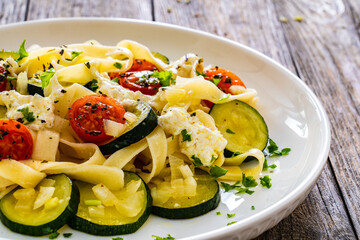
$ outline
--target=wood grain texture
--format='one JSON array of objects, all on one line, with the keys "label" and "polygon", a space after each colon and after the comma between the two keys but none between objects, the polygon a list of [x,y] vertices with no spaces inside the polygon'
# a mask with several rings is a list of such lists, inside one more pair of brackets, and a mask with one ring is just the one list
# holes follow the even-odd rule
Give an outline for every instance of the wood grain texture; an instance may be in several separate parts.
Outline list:
[{"label": "wood grain texture", "polygon": [[[282,9],[278,7],[284,3],[273,4],[273,1],[217,1],[193,1],[189,4],[170,1],[155,2],[155,20],[165,22],[177,24],[209,32],[235,40],[256,49],[281,63],[296,74],[299,65],[294,59],[301,62],[307,59],[295,58],[292,51],[293,45],[299,44],[297,39],[302,37],[297,35],[298,30],[294,28],[290,39],[285,26],[280,20],[281,16],[286,16],[292,24],[301,25],[292,18],[302,13],[293,11],[292,15],[284,14],[290,9]],[[292,214],[278,225],[262,235],[257,239],[309,239],[338,238],[352,239],[356,238],[348,215],[347,208],[342,202],[342,198],[332,171],[332,166],[327,165],[317,184],[308,197]],[[318,90],[314,92],[322,99],[323,92],[319,90],[319,86],[313,86],[309,83],[315,81],[324,83],[319,76],[309,76],[307,83]],[[305,52],[312,56],[311,49],[312,44],[308,43],[307,48],[300,51]],[[301,34],[305,36],[313,34],[311,30],[316,31],[316,29],[311,29]],[[318,65],[317,61],[312,63],[311,69]],[[327,64],[323,59],[316,59],[320,62]],[[324,98],[325,102],[330,100]],[[304,78],[303,74],[299,77]],[[293,5],[288,3],[289,7]],[[332,40],[328,38],[324,40]]]},{"label": "wood grain texture", "polygon": [[114,0],[63,0],[59,1],[55,0],[30,0],[28,20],[64,17],[107,17],[128,18],[132,18],[148,20],[152,20],[151,5],[151,0],[141,1],[140,5],[138,1],[128,0],[124,1]]},{"label": "wood grain texture", "polygon": [[[253,48],[276,60],[300,77],[314,92],[322,102],[329,116],[332,128],[332,141],[329,159],[316,185],[304,202],[291,215],[272,228],[256,239],[360,239],[360,185],[360,79],[360,0],[319,0],[315,1],[305,0],[223,0],[219,1],[205,0],[145,0],[140,2],[132,0],[57,0],[0,0],[0,25],[22,21],[58,17],[121,17],[160,21],[197,29],[208,32],[237,41]],[[297,16],[303,17],[303,21],[293,20]],[[286,18],[288,22],[282,22],[279,18]]]},{"label": "wood grain texture", "polygon": [[360,147],[360,74],[358,70],[360,66],[360,45],[356,24],[351,17],[349,4],[336,0],[332,5],[323,0],[322,9],[318,5],[313,6],[305,1],[283,1],[276,4],[277,11],[283,14],[290,19],[294,16],[301,14],[305,20],[301,22],[290,21],[284,25],[284,30],[288,39],[290,49],[299,74],[320,98],[328,114],[332,127],[332,143],[329,157],[331,165],[351,219],[357,237],[360,237],[360,201],[354,199],[359,199],[360,161],[359,153]]},{"label": "wood grain texture", "polygon": [[22,21],[24,21],[26,17],[27,5],[27,0],[0,0],[0,25],[12,23]]}]

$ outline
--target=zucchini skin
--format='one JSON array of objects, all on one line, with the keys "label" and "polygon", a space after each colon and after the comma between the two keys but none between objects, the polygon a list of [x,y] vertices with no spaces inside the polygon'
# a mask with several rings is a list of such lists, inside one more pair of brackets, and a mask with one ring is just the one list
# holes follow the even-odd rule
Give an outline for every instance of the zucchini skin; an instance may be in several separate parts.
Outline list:
[{"label": "zucchini skin", "polygon": [[[80,198],[79,190],[77,186],[69,179],[71,184],[72,189],[70,199],[68,205],[62,213],[54,220],[45,224],[37,226],[33,226],[20,224],[9,219],[0,211],[0,219],[4,225],[8,227],[12,231],[26,235],[37,236],[41,236],[53,233],[59,229],[67,223],[69,219],[75,215],[77,211]],[[13,194],[13,192],[19,188],[16,189],[8,194]]]},{"label": "zucchini skin", "polygon": [[119,137],[108,143],[104,145],[99,146],[100,150],[101,150],[102,154],[106,155],[111,154],[117,151],[118,150],[128,146],[139,141],[151,133],[157,126],[158,125],[157,120],[157,116],[156,114],[148,104],[146,104],[150,110],[148,114],[142,122],[130,130]]},{"label": "zucchini skin", "polygon": [[[215,121],[215,123],[219,130],[228,142],[228,144],[225,149],[224,152],[225,157],[232,157],[233,153],[238,152],[243,153],[249,150],[250,147],[245,147],[238,143],[237,142],[235,146],[239,148],[234,148],[233,140],[227,138],[228,133],[223,128],[224,125],[227,126],[224,122],[218,122],[219,119],[216,114],[220,114],[223,112],[222,105],[225,108],[234,104],[235,104],[234,109],[238,108],[241,113],[249,117],[256,116],[252,118],[253,121],[255,117],[257,122],[254,123],[260,123],[253,128],[257,130],[257,132],[260,136],[263,135],[263,139],[256,138],[257,142],[252,142],[252,146],[250,148],[257,148],[263,152],[268,144],[269,134],[269,130],[267,125],[262,115],[253,107],[246,103],[239,100],[235,100],[226,103],[218,104],[214,104],[212,108],[211,108],[209,112],[210,116],[212,116]],[[237,133],[238,137],[239,136],[244,133]],[[259,130],[262,126],[263,132]],[[261,123],[261,127],[257,126]],[[247,139],[248,141],[255,139]],[[225,112],[228,114],[230,112]],[[250,123],[250,121],[247,122]]]},{"label": "zucchini skin", "polygon": [[220,202],[220,196],[219,187],[215,195],[215,196],[207,201],[195,206],[186,208],[165,208],[157,206],[153,206],[152,209],[152,213],[158,216],[169,219],[185,219],[197,217],[207,213],[212,210],[216,209]]},{"label": "zucchini skin", "polygon": [[68,224],[71,228],[94,235],[101,236],[108,236],[121,235],[133,233],[137,231],[146,221],[149,217],[151,213],[152,203],[152,198],[149,189],[147,185],[140,176],[139,177],[145,186],[147,194],[147,203],[145,211],[142,215],[136,222],[122,225],[102,225],[94,223],[80,217],[75,214],[68,222]]},{"label": "zucchini skin", "polygon": [[31,95],[39,94],[39,95],[44,97],[44,92],[41,86],[36,85],[34,84],[28,83],[27,90],[28,88],[28,93]]}]

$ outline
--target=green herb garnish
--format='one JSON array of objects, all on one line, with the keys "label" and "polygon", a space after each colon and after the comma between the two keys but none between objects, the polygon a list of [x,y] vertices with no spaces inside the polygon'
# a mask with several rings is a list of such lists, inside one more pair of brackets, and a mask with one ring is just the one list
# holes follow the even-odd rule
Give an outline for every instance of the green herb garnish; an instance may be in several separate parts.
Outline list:
[{"label": "green herb garnish", "polygon": [[19,109],[17,111],[22,113],[23,115],[23,117],[26,121],[27,119],[27,123],[26,124],[30,123],[34,121],[35,121],[35,117],[33,112],[29,112],[29,108],[27,105],[25,108]]},{"label": "green herb garnish", "polygon": [[186,141],[190,141],[192,140],[191,137],[191,131],[189,134],[186,129],[184,129],[181,131],[182,137],[182,142]]},{"label": "green herb garnish", "polygon": [[193,155],[190,157],[194,160],[193,163],[195,167],[202,166],[203,164],[199,158],[194,155]]},{"label": "green herb garnish", "polygon": [[219,211],[215,213],[217,214],[215,215],[221,215],[221,212]]},{"label": "green herb garnish", "polygon": [[54,76],[55,72],[54,68],[50,68],[50,69],[44,72],[40,75],[40,77],[42,88],[44,88],[48,86],[50,82],[50,79]]},{"label": "green herb garnish", "polygon": [[265,187],[270,188],[271,188],[272,184],[271,181],[271,177],[270,179],[269,175],[265,175],[264,177],[260,178],[260,184]]},{"label": "green herb garnish", "polygon": [[226,129],[226,132],[230,134],[235,134],[235,132],[234,132],[230,129]]},{"label": "green herb garnish", "polygon": [[262,171],[265,171],[269,169],[269,168],[274,169],[278,166],[276,164],[268,165],[268,163],[266,157],[263,164],[263,168]]},{"label": "green herb garnish", "polygon": [[162,86],[169,86],[174,84],[175,83],[175,79],[171,78],[173,77],[173,73],[170,71],[163,71],[161,72],[155,71],[150,75],[153,77],[157,78],[160,82]]},{"label": "green herb garnish", "polygon": [[234,194],[239,194],[246,193],[250,195],[254,193],[255,192],[249,189],[250,188],[245,188],[239,185],[240,181],[238,181],[233,184],[232,185],[224,182],[221,182],[221,186],[224,188],[225,192],[228,192],[232,190],[236,190],[237,192]]},{"label": "green herb garnish", "polygon": [[205,78],[209,76],[205,74],[206,73],[196,71],[196,75],[199,76],[203,76]]},{"label": "green herb garnish", "polygon": [[116,62],[112,65],[115,67],[119,69],[121,69],[122,68],[122,64],[118,62]]},{"label": "green herb garnish", "polygon": [[95,79],[92,80],[85,85],[85,87],[86,87],[95,92],[99,87],[98,85],[98,81]]},{"label": "green herb garnish", "polygon": [[116,83],[119,83],[119,78],[117,77],[111,80],[112,81]]},{"label": "green herb garnish", "polygon": [[251,210],[255,210],[255,207],[253,206],[251,206]]},{"label": "green herb garnish", "polygon": [[269,150],[269,155],[270,157],[275,156],[279,156],[288,155],[290,153],[291,149],[289,148],[284,148],[280,150],[282,151],[278,151],[278,147],[276,143],[271,139],[269,137],[269,146],[267,148],[268,152]]},{"label": "green herb garnish", "polygon": [[231,214],[228,213],[227,216],[229,218],[231,218],[235,216],[236,214],[235,213]]},{"label": "green herb garnish", "polygon": [[167,237],[161,237],[154,235],[151,236],[155,239],[153,240],[175,240],[174,236],[173,238],[169,233]]},{"label": "green herb garnish", "polygon": [[242,182],[243,186],[250,188],[253,187],[255,187],[259,184],[256,181],[252,176],[247,176],[246,178],[245,174],[242,174],[243,180],[242,178]]},{"label": "green herb garnish", "polygon": [[237,222],[238,221],[235,221],[228,223],[227,226],[231,225]]},{"label": "green herb garnish", "polygon": [[222,79],[222,77],[221,76],[217,76],[215,75],[212,79],[213,83],[217,86]]},{"label": "green herb garnish", "polygon": [[68,57],[66,60],[72,61],[81,54],[84,52],[81,52],[73,51],[71,54],[70,60]]},{"label": "green herb garnish", "polygon": [[112,240],[123,240],[123,238],[121,237],[114,237],[116,238],[112,238]]},{"label": "green herb garnish", "polygon": [[28,57],[28,53],[25,48],[25,44],[26,40],[24,40],[20,46],[19,50],[18,51],[19,56],[16,60],[17,62],[21,60],[25,57]]},{"label": "green herb garnish", "polygon": [[214,166],[210,166],[210,175],[216,179],[220,177],[225,175],[226,174],[228,170],[220,167],[216,165]]}]

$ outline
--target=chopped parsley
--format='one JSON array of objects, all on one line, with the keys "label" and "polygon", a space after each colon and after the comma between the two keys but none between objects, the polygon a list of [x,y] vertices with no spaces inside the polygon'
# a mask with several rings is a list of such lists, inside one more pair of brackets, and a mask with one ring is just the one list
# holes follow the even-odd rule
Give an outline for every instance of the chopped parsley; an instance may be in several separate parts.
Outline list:
[{"label": "chopped parsley", "polygon": [[226,174],[228,170],[220,167],[216,165],[214,166],[210,166],[210,175],[216,179],[220,177],[225,175]]},{"label": "chopped parsley", "polygon": [[172,71],[163,71],[161,72],[155,71],[152,73],[152,77],[154,77],[158,79],[162,86],[169,86],[174,84],[175,83],[175,79],[171,78],[173,77],[173,75]]},{"label": "chopped parsley", "polygon": [[206,73],[196,71],[196,75],[199,76],[203,76],[205,78],[209,76],[205,74]]},{"label": "chopped parsley", "polygon": [[119,83],[119,78],[117,77],[111,80],[112,81],[116,83]]},{"label": "chopped parsley", "polygon": [[278,150],[278,146],[277,145],[273,140],[269,138],[269,146],[267,148],[268,152],[269,150],[269,155],[270,157],[275,156],[279,156],[288,155],[290,153],[291,149],[289,148],[285,148],[281,149],[281,151]]},{"label": "chopped parsley", "polygon": [[167,237],[161,237],[154,235],[151,236],[155,239],[153,240],[175,240],[174,236],[173,238],[169,233]]},{"label": "chopped parsley", "polygon": [[49,239],[55,239],[61,234],[57,232],[54,232],[49,235]]},{"label": "chopped parsley", "polygon": [[255,187],[258,185],[258,184],[255,179],[251,176],[249,176],[245,177],[245,174],[242,174],[243,177],[242,182],[243,186],[248,188]]},{"label": "chopped parsley", "polygon": [[116,62],[112,65],[115,67],[119,69],[121,69],[122,68],[122,64],[118,62]]},{"label": "chopped parsley", "polygon": [[190,141],[192,140],[191,137],[191,131],[189,134],[186,129],[184,129],[181,131],[182,137],[182,142],[186,141]]},{"label": "chopped parsley", "polygon": [[228,223],[227,226],[231,225],[237,222],[238,221],[235,221]]},{"label": "chopped parsley", "polygon": [[63,233],[64,238],[70,238],[72,235],[72,233]]},{"label": "chopped parsley", "polygon": [[195,167],[202,166],[203,164],[199,158],[194,155],[192,155],[191,158],[193,159],[193,163]]},{"label": "chopped parsley", "polygon": [[25,44],[26,40],[24,40],[20,46],[19,50],[18,51],[19,56],[16,60],[17,62],[21,60],[25,57],[28,57],[28,53],[25,48]]},{"label": "chopped parsley", "polygon": [[275,164],[268,165],[268,163],[266,157],[263,164],[263,168],[262,171],[267,171],[269,168],[274,169],[278,166]]},{"label": "chopped parsley", "polygon": [[222,77],[220,76],[215,75],[212,79],[213,83],[216,85],[218,85],[221,80],[222,80]]},{"label": "chopped parsley", "polygon": [[44,88],[48,86],[50,82],[50,79],[54,76],[55,72],[54,68],[50,68],[50,69],[44,72],[40,75],[40,77],[42,88]]},{"label": "chopped parsley", "polygon": [[235,132],[234,132],[230,129],[226,129],[226,132],[230,134],[235,134]]},{"label": "chopped parsley", "polygon": [[240,181],[238,181],[233,184],[229,184],[224,182],[221,182],[221,186],[224,188],[225,192],[228,192],[232,190],[234,190],[237,192],[234,194],[241,194],[246,193],[250,195],[254,193],[254,191],[250,190],[249,187],[243,187],[240,185]]},{"label": "chopped parsley", "polygon": [[251,210],[255,210],[255,206],[251,206]]},{"label": "chopped parsley", "polygon": [[26,124],[30,123],[34,121],[35,121],[34,113],[33,112],[29,112],[29,108],[27,105],[25,108],[19,109],[17,111],[22,113],[23,115],[23,119],[27,120],[27,123]]},{"label": "chopped parsley", "polygon": [[95,92],[99,87],[98,85],[98,81],[95,79],[92,80],[85,85],[85,87]]},{"label": "chopped parsley", "polygon": [[235,216],[236,214],[235,213],[231,214],[228,213],[227,216],[229,218],[231,218]]},{"label": "chopped parsley", "polygon": [[66,60],[72,61],[81,54],[84,52],[81,52],[73,51],[71,54],[70,60],[68,57]]},{"label": "chopped parsley", "polygon": [[112,240],[123,240],[123,238],[121,237],[116,237],[112,238]]},{"label": "chopped parsley", "polygon": [[264,177],[260,178],[260,184],[265,187],[270,188],[271,188],[272,184],[271,181],[271,177],[270,179],[269,175],[265,175]]},{"label": "chopped parsley", "polygon": [[217,214],[215,215],[221,215],[221,212],[219,211],[215,213]]}]

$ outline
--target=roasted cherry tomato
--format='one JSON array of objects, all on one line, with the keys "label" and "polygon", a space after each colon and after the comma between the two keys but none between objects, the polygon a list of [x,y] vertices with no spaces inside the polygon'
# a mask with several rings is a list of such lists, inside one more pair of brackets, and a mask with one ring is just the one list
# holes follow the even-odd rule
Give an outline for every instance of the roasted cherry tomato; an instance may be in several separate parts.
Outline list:
[{"label": "roasted cherry tomato", "polygon": [[156,66],[150,62],[144,59],[134,59],[131,67],[128,71],[128,72],[141,71],[153,71],[158,70]]},{"label": "roasted cherry tomato", "polygon": [[108,119],[117,122],[121,123],[125,123],[124,115],[125,111],[124,107],[117,101],[107,96],[103,95],[89,95],[81,98],[75,101],[72,105],[68,112],[69,120],[72,127],[78,136],[82,139],[86,141],[95,143],[99,145],[103,144],[107,142],[113,138],[113,137],[105,134],[104,127],[104,119]]},{"label": "roasted cherry tomato", "polygon": [[215,82],[218,82],[217,86],[220,89],[224,92],[228,94],[231,93],[229,89],[231,86],[236,85],[246,88],[245,85],[238,76],[231,72],[221,68],[217,67],[209,69],[205,72],[206,76],[205,79]]},{"label": "roasted cherry tomato", "polygon": [[[217,67],[209,69],[205,73],[205,79],[208,80],[212,81],[215,83],[217,83],[217,87],[227,94],[232,94],[229,90],[231,86],[236,85],[246,88],[245,84],[244,84],[238,76],[233,73],[222,68]],[[210,108],[213,106],[213,103],[207,100],[203,101],[206,106]]]},{"label": "roasted cherry tomato", "polygon": [[1,92],[6,90],[6,86],[7,80],[5,73],[6,71],[4,67],[0,66],[0,92]]},{"label": "roasted cherry tomato", "polygon": [[124,87],[133,91],[139,91],[146,95],[155,95],[158,91],[161,86],[160,82],[155,78],[151,77],[151,73],[156,70],[158,70],[156,66],[148,61],[141,59],[134,59],[132,67],[125,73],[111,73],[110,76],[112,79],[119,78],[119,84]]},{"label": "roasted cherry tomato", "polygon": [[18,160],[22,160],[29,159],[33,151],[33,139],[31,134],[29,130],[26,126],[15,120],[9,119],[0,119],[0,159],[4,159],[8,158]]}]

